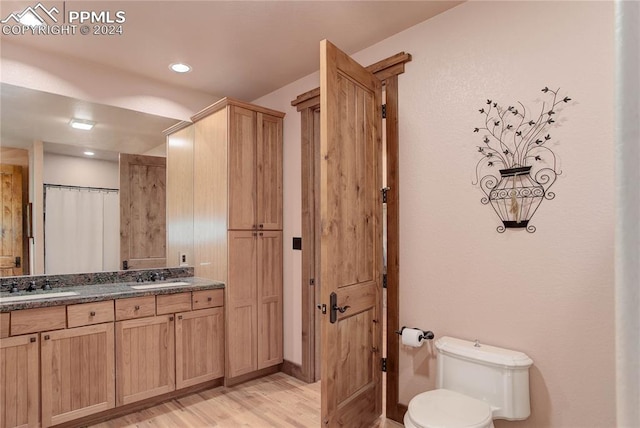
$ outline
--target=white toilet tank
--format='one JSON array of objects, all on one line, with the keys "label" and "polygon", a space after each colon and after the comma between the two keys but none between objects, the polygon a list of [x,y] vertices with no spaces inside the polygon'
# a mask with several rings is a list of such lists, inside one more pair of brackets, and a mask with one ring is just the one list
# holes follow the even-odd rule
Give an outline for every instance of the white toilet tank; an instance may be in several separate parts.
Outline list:
[{"label": "white toilet tank", "polygon": [[530,415],[529,376],[529,367],[534,363],[526,354],[519,352],[455,338],[443,336],[434,343],[438,351],[437,388],[452,390],[487,402],[492,408],[494,419],[520,420],[525,419]]}]

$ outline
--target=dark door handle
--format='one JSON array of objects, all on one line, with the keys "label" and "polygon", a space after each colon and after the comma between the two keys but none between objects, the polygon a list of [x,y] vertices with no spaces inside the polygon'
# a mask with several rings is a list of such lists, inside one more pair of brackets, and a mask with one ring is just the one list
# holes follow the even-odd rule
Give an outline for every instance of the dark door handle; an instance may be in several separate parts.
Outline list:
[{"label": "dark door handle", "polygon": [[337,296],[335,292],[330,293],[330,322],[334,324],[337,320],[337,312],[343,313],[347,312],[345,311],[350,308],[349,304],[341,307],[337,305]]}]

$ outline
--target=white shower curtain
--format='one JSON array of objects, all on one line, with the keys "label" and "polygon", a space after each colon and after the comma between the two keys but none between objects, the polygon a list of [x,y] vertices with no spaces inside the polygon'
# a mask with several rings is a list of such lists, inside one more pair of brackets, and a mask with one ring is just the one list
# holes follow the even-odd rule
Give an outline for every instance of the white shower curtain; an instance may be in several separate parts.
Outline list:
[{"label": "white shower curtain", "polygon": [[63,274],[118,270],[119,260],[119,199],[117,191],[109,190],[73,187],[45,186],[45,274]]}]

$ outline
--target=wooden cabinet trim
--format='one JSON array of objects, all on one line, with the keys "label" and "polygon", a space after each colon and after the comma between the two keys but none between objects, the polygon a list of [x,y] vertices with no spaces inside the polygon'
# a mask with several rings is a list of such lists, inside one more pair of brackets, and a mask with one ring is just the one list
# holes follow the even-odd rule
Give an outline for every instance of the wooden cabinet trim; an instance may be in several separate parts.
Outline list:
[{"label": "wooden cabinet trim", "polygon": [[192,309],[194,310],[217,307],[224,305],[224,290],[220,289],[213,290],[194,291],[192,294]]},{"label": "wooden cabinet trim", "polygon": [[154,316],[155,314],[156,298],[153,294],[148,296],[146,296],[131,298],[119,299],[115,301],[115,320],[119,321],[138,318]]},{"label": "wooden cabinet trim", "polygon": [[191,310],[191,292],[186,292],[184,293],[166,295],[160,295],[156,296],[156,311],[157,315],[162,315]]},{"label": "wooden cabinet trim", "polygon": [[10,335],[13,336],[51,330],[63,329],[66,328],[66,306],[55,306],[51,307],[30,309],[25,309],[17,311],[12,311],[10,319]]},{"label": "wooden cabinet trim", "polygon": [[67,327],[71,328],[114,321],[114,300],[109,300],[107,301],[86,303],[67,306]]},{"label": "wooden cabinet trim", "polygon": [[0,338],[4,338],[9,337],[10,329],[10,315],[9,311],[4,313],[0,313]]}]

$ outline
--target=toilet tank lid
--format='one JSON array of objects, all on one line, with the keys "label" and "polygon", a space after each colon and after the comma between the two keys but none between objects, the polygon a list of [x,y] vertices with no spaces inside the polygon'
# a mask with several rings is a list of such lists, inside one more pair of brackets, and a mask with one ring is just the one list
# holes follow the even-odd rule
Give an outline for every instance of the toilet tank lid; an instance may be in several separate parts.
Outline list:
[{"label": "toilet tank lid", "polygon": [[533,363],[532,359],[522,352],[505,349],[480,343],[478,348],[475,342],[444,336],[435,341],[437,349],[445,353],[482,361],[504,367],[521,368],[529,368]]}]

